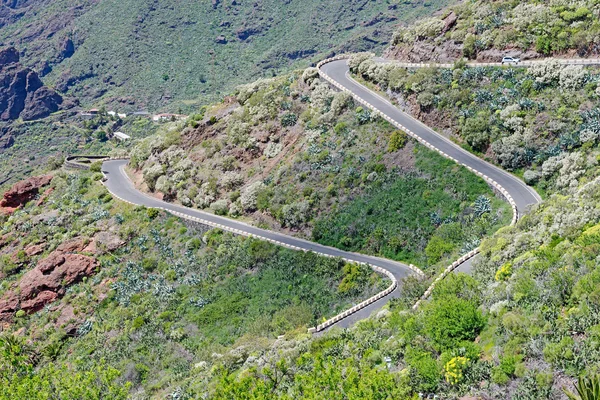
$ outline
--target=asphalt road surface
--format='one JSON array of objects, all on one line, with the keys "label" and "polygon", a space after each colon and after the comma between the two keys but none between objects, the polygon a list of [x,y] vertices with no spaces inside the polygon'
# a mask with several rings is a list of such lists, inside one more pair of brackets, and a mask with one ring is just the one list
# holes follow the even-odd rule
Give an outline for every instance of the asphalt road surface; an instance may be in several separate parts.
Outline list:
[{"label": "asphalt road surface", "polygon": [[[103,162],[102,171],[106,178],[105,185],[114,196],[131,203],[148,207],[164,209],[181,213],[210,222],[224,225],[233,229],[237,229],[256,236],[278,241],[287,245],[329,256],[345,258],[353,261],[371,264],[385,269],[391,272],[398,281],[414,273],[408,266],[402,263],[390,260],[341,250],[280,233],[262,229],[228,218],[162,201],[146,194],[136,189],[124,170],[128,160],[114,160]],[[392,298],[398,296],[398,289],[393,293],[344,319],[338,322],[336,326],[346,327],[355,321],[366,318],[370,315],[372,311],[380,308]]]},{"label": "asphalt road surface", "polygon": [[321,67],[322,71],[338,83],[375,107],[388,116],[443,152],[489,177],[497,182],[508,191],[516,203],[519,214],[525,213],[531,205],[541,202],[539,195],[530,187],[518,178],[468,152],[414,118],[400,110],[387,100],[354,80],[349,75],[349,69],[346,60],[338,60],[326,64]]},{"label": "asphalt road surface", "polygon": [[[347,327],[358,321],[369,317],[373,311],[378,310],[391,299],[399,296],[401,288],[400,280],[414,273],[407,265],[390,260],[344,251],[280,233],[262,229],[228,218],[165,202],[147,195],[136,189],[124,170],[127,160],[105,161],[102,168],[106,178],[105,185],[112,194],[121,199],[137,205],[164,209],[181,213],[210,222],[220,224],[252,235],[269,239],[291,246],[329,256],[346,258],[353,261],[371,264],[385,269],[391,272],[399,282],[398,288],[389,295],[338,322],[334,326]],[[346,60],[337,60],[321,66],[322,71],[344,87],[370,104],[443,152],[493,179],[508,191],[515,201],[519,215],[527,212],[530,206],[541,202],[539,195],[531,188],[518,178],[495,166],[476,157],[409,115],[401,111],[387,100],[350,78]],[[469,273],[472,267],[473,259],[469,259],[455,270]]]}]

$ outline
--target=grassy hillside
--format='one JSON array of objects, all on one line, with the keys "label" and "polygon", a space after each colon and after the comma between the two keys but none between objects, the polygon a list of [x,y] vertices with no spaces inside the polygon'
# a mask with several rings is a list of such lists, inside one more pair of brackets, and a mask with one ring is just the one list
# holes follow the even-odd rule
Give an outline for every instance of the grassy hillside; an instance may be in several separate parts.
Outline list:
[{"label": "grassy hillside", "polygon": [[504,0],[500,1],[481,0],[461,3],[448,9],[439,15],[422,20],[412,25],[396,30],[387,53],[391,57],[416,61],[447,61],[464,57],[485,61],[499,61],[503,54],[521,55],[525,58],[530,58],[566,54],[586,57],[599,55],[600,7],[595,0],[561,1],[553,1],[549,2]]},{"label": "grassy hillside", "polygon": [[316,69],[309,68],[300,75],[296,73],[242,86],[236,94],[196,115],[184,126],[173,124],[160,133],[141,142],[132,152],[132,172],[139,187],[170,201],[252,221],[257,225],[293,233],[339,248],[369,253],[430,267],[475,248],[484,235],[507,223],[511,217],[505,203],[496,197],[483,180],[413,141],[385,121],[356,106],[348,94],[335,92],[316,76]]},{"label": "grassy hillside", "polygon": [[[19,20],[0,29],[0,42],[14,45],[24,51],[24,62],[45,70],[45,60],[54,69],[45,80],[78,97],[85,103],[116,101],[123,107],[137,107],[185,109],[189,102],[218,98],[220,93],[228,93],[235,85],[302,65],[331,53],[349,50],[381,49],[388,41],[394,24],[420,17],[448,4],[447,0],[421,1],[360,0],[346,1],[278,1],[272,0],[252,1],[163,1],[150,3],[140,0],[85,2],[77,0],[62,0],[50,2],[33,2],[32,9]],[[74,44],[74,54],[69,53],[68,38]]]},{"label": "grassy hillside", "polygon": [[[91,275],[69,285],[65,282],[56,299],[30,315],[21,309],[12,316],[13,322],[2,321],[3,332],[0,336],[0,398],[42,398],[61,389],[61,399],[92,398],[92,392],[104,388],[98,383],[91,383],[89,388],[69,387],[83,375],[92,382],[99,379],[117,393],[120,387],[160,398],[177,391],[177,384],[222,362],[237,366],[253,353],[274,344],[276,336],[290,331],[305,336],[306,328],[385,287],[387,283],[365,266],[348,267],[340,260],[319,257],[313,254],[286,250],[267,243],[232,236],[219,231],[200,230],[166,214],[113,200],[99,181],[100,174],[90,172],[69,174],[57,171],[52,183],[53,191],[41,205],[30,203],[10,216],[0,216],[0,277],[0,305],[28,277],[31,270],[48,264],[58,246],[70,243],[68,252],[98,260],[99,266]],[[83,243],[79,250],[71,243]]]}]

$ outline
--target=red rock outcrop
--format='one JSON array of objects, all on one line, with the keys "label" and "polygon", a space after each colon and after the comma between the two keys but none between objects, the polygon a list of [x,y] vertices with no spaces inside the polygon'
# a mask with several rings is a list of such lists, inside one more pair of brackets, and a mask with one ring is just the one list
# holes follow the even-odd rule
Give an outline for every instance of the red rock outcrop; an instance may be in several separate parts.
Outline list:
[{"label": "red rock outcrop", "polygon": [[80,237],[75,237],[63,243],[57,247],[56,251],[66,253],[81,252],[85,248],[85,244],[86,244],[84,239]]},{"label": "red rock outcrop", "polygon": [[31,257],[43,253],[45,247],[45,243],[40,243],[42,244],[32,244],[25,248],[25,252],[27,256]]},{"label": "red rock outcrop", "polygon": [[37,311],[64,295],[65,287],[82,280],[85,277],[93,275],[99,266],[98,261],[94,258],[78,254],[68,253],[72,250],[80,251],[84,245],[83,239],[76,239],[65,243],[47,257],[39,261],[34,269],[26,273],[21,279],[16,287],[6,293],[0,301],[0,321],[11,321],[16,311],[20,309],[29,313]]},{"label": "red rock outcrop", "polygon": [[41,206],[52,192],[54,191],[54,188],[48,188],[36,203],[36,206]]},{"label": "red rock outcrop", "polygon": [[50,175],[43,175],[45,176],[32,177],[16,183],[12,188],[5,192],[3,197],[0,201],[0,211],[6,214],[10,214],[23,205],[35,198],[38,193],[40,188],[49,184],[54,176]]}]

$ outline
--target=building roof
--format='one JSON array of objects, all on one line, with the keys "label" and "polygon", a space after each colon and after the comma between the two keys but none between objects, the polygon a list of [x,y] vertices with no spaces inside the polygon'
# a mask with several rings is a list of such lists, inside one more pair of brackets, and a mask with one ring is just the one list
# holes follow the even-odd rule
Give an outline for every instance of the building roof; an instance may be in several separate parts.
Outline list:
[{"label": "building roof", "polygon": [[131,137],[128,135],[122,132],[114,132],[114,136],[122,140],[130,139]]}]

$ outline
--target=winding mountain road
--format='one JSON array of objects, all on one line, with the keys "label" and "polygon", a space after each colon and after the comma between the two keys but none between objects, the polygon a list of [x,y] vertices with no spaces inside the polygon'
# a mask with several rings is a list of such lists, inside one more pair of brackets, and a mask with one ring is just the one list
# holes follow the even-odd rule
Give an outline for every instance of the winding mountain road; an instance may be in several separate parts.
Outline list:
[{"label": "winding mountain road", "polygon": [[468,152],[419,121],[400,110],[386,99],[352,79],[350,74],[346,59],[332,61],[321,66],[321,71],[355,96],[370,104],[396,122],[400,124],[437,149],[464,165],[468,166],[494,180],[510,194],[516,203],[519,214],[526,212],[529,206],[541,202],[540,196],[520,179],[496,166],[489,163]]},{"label": "winding mountain road", "polygon": [[[338,316],[328,324],[323,324],[316,328],[318,332],[331,326],[347,327],[356,321],[366,318],[375,310],[380,308],[391,299],[400,295],[395,283],[408,275],[420,272],[415,268],[402,263],[389,260],[341,250],[276,232],[261,229],[238,221],[197,210],[165,202],[145,194],[136,189],[124,170],[127,160],[110,160],[103,163],[102,169],[105,176],[105,186],[114,196],[133,204],[162,209],[189,218],[247,236],[254,236],[292,249],[310,251],[326,256],[343,258],[347,260],[378,267],[391,273],[393,284],[390,288],[391,293],[361,309]],[[476,157],[407,114],[401,111],[387,100],[354,80],[350,76],[346,59],[331,59],[319,64],[320,74],[337,87],[350,93],[355,99],[367,104],[373,109],[377,110],[392,123],[403,127],[419,140],[429,145],[448,157],[486,177],[488,181],[496,182],[513,199],[519,214],[526,213],[530,206],[541,202],[540,196],[531,188],[518,178],[495,166]],[[458,270],[469,271],[472,260],[467,260],[458,266]]]},{"label": "winding mountain road", "polygon": [[[111,160],[103,162],[102,171],[105,176],[104,184],[112,195],[122,200],[135,205],[141,205],[152,208],[157,208],[196,219],[214,226],[219,225],[224,229],[247,236],[251,236],[266,240],[291,249],[309,251],[322,255],[332,257],[339,257],[349,261],[368,264],[382,268],[390,272],[397,281],[415,273],[408,265],[390,260],[341,250],[284,234],[255,227],[242,222],[202,211],[166,202],[150,196],[136,189],[133,183],[124,170],[129,160]],[[339,321],[338,326],[347,327],[354,321],[368,317],[372,311],[381,307],[391,298],[398,296],[398,290],[394,290],[391,294]]]}]

